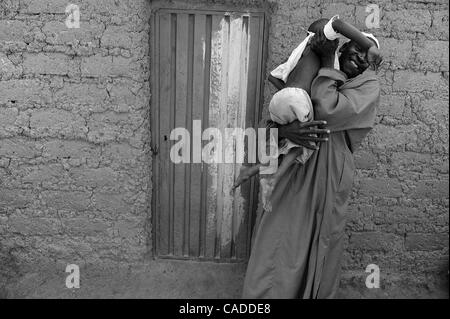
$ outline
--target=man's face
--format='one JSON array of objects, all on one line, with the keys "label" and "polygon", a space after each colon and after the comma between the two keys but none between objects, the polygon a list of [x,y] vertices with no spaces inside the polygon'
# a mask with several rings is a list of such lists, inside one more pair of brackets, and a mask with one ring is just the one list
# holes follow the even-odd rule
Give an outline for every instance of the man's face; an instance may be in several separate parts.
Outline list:
[{"label": "man's face", "polygon": [[341,49],[341,54],[339,58],[340,65],[340,69],[346,74],[348,78],[352,78],[364,72],[369,66],[367,59],[366,52],[359,47],[355,42],[351,41],[343,45]]}]

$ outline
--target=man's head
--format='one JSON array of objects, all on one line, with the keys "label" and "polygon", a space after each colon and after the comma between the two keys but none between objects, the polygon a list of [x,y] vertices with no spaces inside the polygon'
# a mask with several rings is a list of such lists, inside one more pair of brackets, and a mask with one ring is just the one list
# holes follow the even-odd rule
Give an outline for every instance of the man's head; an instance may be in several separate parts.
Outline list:
[{"label": "man's head", "polygon": [[[341,46],[339,52],[341,53],[339,59],[340,69],[346,74],[348,78],[352,78],[364,72],[369,66],[367,59],[367,52],[363,50],[353,41],[349,41]],[[374,41],[371,37],[367,37],[375,44],[378,48],[378,43]]]}]

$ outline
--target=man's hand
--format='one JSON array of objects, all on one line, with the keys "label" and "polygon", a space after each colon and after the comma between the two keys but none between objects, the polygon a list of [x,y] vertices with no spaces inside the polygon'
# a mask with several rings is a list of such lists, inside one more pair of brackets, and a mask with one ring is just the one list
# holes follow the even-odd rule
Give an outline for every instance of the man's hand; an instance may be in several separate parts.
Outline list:
[{"label": "man's hand", "polygon": [[[301,145],[309,149],[317,150],[320,147],[316,144],[322,142],[327,142],[329,137],[330,131],[324,128],[326,121],[318,121],[304,122],[302,123],[297,120],[287,125],[278,125],[278,133],[279,137],[286,138],[296,144]],[[313,146],[310,142],[314,142]]]},{"label": "man's hand", "polygon": [[367,61],[371,67],[372,70],[378,71],[378,68],[381,64],[383,60],[382,56],[379,50],[376,46],[377,45],[372,45],[367,51]]}]

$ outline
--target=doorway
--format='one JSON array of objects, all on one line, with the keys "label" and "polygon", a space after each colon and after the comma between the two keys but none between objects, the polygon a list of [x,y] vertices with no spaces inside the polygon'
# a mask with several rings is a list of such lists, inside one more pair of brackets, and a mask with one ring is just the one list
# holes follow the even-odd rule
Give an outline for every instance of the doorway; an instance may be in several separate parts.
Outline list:
[{"label": "doorway", "polygon": [[[241,128],[256,127],[259,121],[262,98],[264,51],[266,37],[265,16],[263,11],[241,12],[202,10],[159,9],[154,12],[152,27],[152,100],[151,111],[152,123],[153,173],[152,234],[154,255],[159,258],[179,259],[200,261],[233,262],[245,262],[249,257],[253,222],[256,214],[258,182],[255,178],[243,185],[234,193],[229,192],[239,170],[239,164],[213,163],[198,162],[198,154],[193,153],[193,146],[189,150],[190,163],[175,164],[170,158],[171,149],[177,141],[169,138],[174,128],[185,128],[190,134],[190,144],[196,143],[193,139],[193,122],[201,123],[201,132],[208,128],[216,128],[223,132],[225,128]],[[235,156],[236,147],[231,147],[231,153],[227,147],[227,156]],[[203,140],[201,144],[202,149],[209,141]]]}]

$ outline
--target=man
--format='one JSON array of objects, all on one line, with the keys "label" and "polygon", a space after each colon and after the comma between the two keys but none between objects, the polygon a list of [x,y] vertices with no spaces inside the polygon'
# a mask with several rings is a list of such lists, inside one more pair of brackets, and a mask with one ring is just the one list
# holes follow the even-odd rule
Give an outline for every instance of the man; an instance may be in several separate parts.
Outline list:
[{"label": "man", "polygon": [[[308,147],[308,141],[314,140],[308,131],[312,124],[327,123],[327,128],[330,132],[328,138],[304,165],[293,164],[280,179],[273,192],[272,199],[272,212],[263,214],[255,230],[252,252],[248,265],[243,292],[243,298],[333,298],[338,290],[340,275],[340,263],[343,251],[344,230],[346,222],[345,214],[352,185],[354,169],[353,152],[374,125],[376,107],[379,103],[380,90],[378,81],[374,74],[364,73],[368,66],[366,52],[360,49],[356,43],[351,41],[341,46],[339,59],[341,72],[333,68],[337,41],[328,41],[322,33],[312,40],[311,47],[321,59],[321,68],[311,87],[311,97],[313,102],[316,122],[304,123],[296,122],[279,127],[278,136]],[[324,132],[319,129],[315,129],[310,132]]]}]

